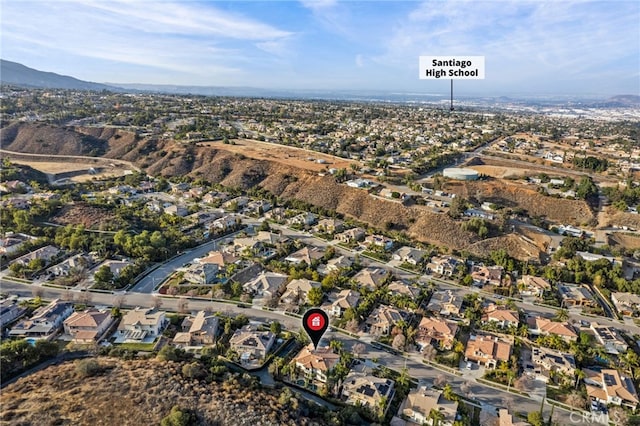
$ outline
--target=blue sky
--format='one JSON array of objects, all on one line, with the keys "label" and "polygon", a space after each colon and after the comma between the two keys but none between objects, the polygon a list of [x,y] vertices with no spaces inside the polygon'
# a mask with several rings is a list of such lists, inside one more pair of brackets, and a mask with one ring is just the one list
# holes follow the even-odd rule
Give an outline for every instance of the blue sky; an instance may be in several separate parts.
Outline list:
[{"label": "blue sky", "polygon": [[448,81],[418,80],[418,56],[423,55],[485,55],[486,80],[456,81],[456,93],[476,95],[545,95],[640,94],[640,1],[569,1],[561,0],[523,1],[334,1],[237,1],[1,0],[1,57],[35,68],[99,82],[261,87],[282,89],[345,90],[380,90],[425,93],[448,93]]}]

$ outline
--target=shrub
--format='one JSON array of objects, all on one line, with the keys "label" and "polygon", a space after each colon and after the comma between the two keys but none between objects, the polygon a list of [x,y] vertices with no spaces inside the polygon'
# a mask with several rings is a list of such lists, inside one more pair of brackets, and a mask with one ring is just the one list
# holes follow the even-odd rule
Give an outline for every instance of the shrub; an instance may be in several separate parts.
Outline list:
[{"label": "shrub", "polygon": [[100,366],[99,362],[94,359],[82,359],[76,363],[75,369],[78,374],[82,377],[90,377],[94,376],[98,374],[102,371],[102,367]]}]

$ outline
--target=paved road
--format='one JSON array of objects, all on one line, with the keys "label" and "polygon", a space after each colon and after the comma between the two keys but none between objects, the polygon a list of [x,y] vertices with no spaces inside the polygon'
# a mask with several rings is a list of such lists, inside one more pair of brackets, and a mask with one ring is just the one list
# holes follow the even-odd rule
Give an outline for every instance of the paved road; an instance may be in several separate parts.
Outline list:
[{"label": "paved road", "polygon": [[[511,404],[517,411],[528,412],[540,409],[540,401],[534,400],[502,391],[437,369],[422,363],[418,353],[408,357],[396,355],[375,348],[368,343],[366,339],[359,340],[334,332],[329,331],[323,340],[328,341],[336,337],[343,341],[345,349],[351,350],[357,342],[365,343],[366,351],[363,355],[370,359],[376,359],[379,363],[395,370],[407,367],[411,377],[432,382],[440,376],[444,376],[447,383],[451,384],[455,391],[464,395],[461,387],[465,382],[470,389],[465,395],[476,399],[490,406],[503,406]],[[159,299],[149,294],[137,293],[128,293],[123,295],[100,293],[91,293],[91,304],[108,306],[117,304],[124,308],[143,307],[152,307],[160,300],[162,309],[177,312],[181,300],[187,300],[187,305],[182,309],[193,310],[211,309],[232,316],[242,314],[254,320],[264,322],[279,321],[287,330],[300,330],[300,319],[286,316],[281,312],[273,312],[250,308],[241,308],[233,304],[222,303],[203,300],[172,298]],[[33,286],[0,279],[0,285],[5,293],[17,294],[22,297],[31,297]],[[43,299],[65,298],[71,295],[77,297],[80,293],[57,288],[41,287]],[[583,424],[570,421],[569,413],[561,409],[555,409],[555,418],[562,424]]]}]

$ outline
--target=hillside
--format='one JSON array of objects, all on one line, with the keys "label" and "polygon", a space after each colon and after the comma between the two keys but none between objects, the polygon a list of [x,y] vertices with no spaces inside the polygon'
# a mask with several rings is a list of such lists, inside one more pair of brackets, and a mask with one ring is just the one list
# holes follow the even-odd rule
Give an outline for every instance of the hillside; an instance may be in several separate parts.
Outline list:
[{"label": "hillside", "polygon": [[0,59],[0,83],[26,87],[68,89],[101,91],[102,90],[121,90],[114,87],[102,84],[84,81],[72,77],[49,72],[40,71],[15,62]]},{"label": "hillside", "polygon": [[86,378],[79,374],[76,363],[70,362],[51,367],[23,378],[3,389],[1,396],[0,425],[158,425],[163,418],[169,414],[174,405],[195,411],[198,425],[321,425],[321,419],[314,421],[308,418],[306,405],[292,399],[285,408],[279,401],[279,391],[259,388],[252,380],[246,380],[242,377],[228,377],[221,383],[187,378],[183,376],[182,364],[175,362],[164,362],[153,360],[124,361],[111,358],[102,358],[98,360],[103,371],[97,375]]},{"label": "hillside", "polygon": [[553,222],[580,226],[595,220],[595,216],[586,202],[579,200],[572,200],[556,198],[545,196],[532,189],[526,188],[521,185],[515,184],[500,180],[491,179],[486,181],[462,182],[448,182],[445,187],[446,191],[468,199],[472,198],[484,202],[488,201],[505,207],[514,208],[519,207],[525,210],[529,215],[545,218]]}]

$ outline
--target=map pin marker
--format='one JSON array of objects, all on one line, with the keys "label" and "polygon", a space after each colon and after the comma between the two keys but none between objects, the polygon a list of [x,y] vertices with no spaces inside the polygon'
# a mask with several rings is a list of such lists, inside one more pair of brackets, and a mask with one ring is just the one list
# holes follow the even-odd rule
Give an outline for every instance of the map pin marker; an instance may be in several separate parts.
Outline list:
[{"label": "map pin marker", "polygon": [[314,345],[314,349],[317,348],[318,344],[329,326],[329,317],[322,309],[316,308],[308,310],[304,315],[302,320],[303,324],[303,327],[309,336]]}]

